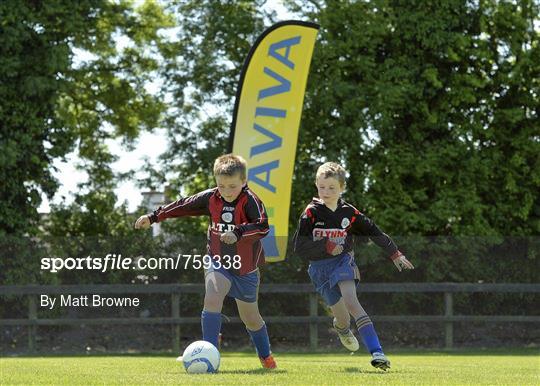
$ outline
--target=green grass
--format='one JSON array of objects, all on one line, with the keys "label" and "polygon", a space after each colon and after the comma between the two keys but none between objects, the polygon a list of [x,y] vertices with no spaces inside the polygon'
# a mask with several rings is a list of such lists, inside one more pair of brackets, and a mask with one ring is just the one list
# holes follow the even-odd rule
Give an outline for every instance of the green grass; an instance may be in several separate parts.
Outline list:
[{"label": "green grass", "polygon": [[389,355],[393,368],[386,373],[370,367],[368,355],[363,354],[349,355],[341,353],[317,353],[309,354],[289,353],[275,354],[279,369],[270,372],[263,370],[254,354],[242,353],[223,353],[219,374],[188,375],[174,357],[154,356],[85,356],[47,357],[9,357],[0,359],[0,384],[43,385],[50,384],[89,385],[102,384],[150,385],[154,384],[251,385],[271,384],[276,385],[350,385],[354,384],[387,385],[540,385],[540,361],[537,350],[500,350],[494,351],[426,352],[397,352]]}]

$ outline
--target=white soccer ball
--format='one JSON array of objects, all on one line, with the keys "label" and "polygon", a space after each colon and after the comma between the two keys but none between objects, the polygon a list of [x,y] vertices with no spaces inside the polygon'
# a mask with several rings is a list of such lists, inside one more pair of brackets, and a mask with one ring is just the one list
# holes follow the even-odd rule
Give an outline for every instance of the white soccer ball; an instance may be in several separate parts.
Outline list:
[{"label": "white soccer ball", "polygon": [[210,373],[214,373],[218,371],[220,363],[220,354],[216,347],[211,343],[204,341],[195,341],[188,346],[184,351],[182,358],[183,364],[187,372],[191,374]]}]

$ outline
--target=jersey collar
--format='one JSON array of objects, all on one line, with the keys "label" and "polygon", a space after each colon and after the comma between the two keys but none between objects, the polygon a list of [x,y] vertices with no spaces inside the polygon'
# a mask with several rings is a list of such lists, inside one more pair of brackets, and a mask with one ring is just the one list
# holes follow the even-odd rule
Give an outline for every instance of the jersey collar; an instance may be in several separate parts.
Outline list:
[{"label": "jersey collar", "polygon": [[336,210],[334,211],[333,211],[325,205],[323,200],[317,197],[313,197],[312,201],[313,202],[311,203],[317,207],[321,207],[334,213],[344,205],[344,200],[340,197],[337,202]]}]

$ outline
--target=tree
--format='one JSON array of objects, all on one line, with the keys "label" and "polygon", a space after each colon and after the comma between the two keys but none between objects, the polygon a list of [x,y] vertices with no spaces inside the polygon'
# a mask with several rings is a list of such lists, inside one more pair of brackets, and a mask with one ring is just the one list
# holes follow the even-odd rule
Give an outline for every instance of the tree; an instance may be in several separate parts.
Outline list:
[{"label": "tree", "polygon": [[[460,1],[411,3],[403,1],[333,1],[287,2],[290,10],[321,25],[308,83],[297,154],[290,225],[294,228],[299,214],[315,192],[312,181],[316,168],[324,160],[338,160],[350,171],[346,198],[355,203],[391,235],[499,237],[509,235],[535,235],[538,228],[538,107],[534,102],[538,92],[537,74],[538,34],[534,27],[539,5],[530,1],[515,3],[486,1],[477,4]],[[273,19],[243,3],[202,2],[196,4],[182,3],[171,12],[180,16],[181,31],[169,50],[185,60],[169,61],[167,83],[176,103],[168,123],[171,145],[163,158],[167,167],[152,175],[154,183],[169,181],[175,189],[190,193],[211,185],[211,166],[213,159],[224,151],[233,97],[242,62],[250,45],[264,28],[262,23]],[[495,252],[492,238],[474,252],[449,261],[447,254],[465,250],[468,240],[458,241],[453,252],[445,246],[410,278],[420,280],[470,280],[482,273],[497,279],[501,273],[482,268],[481,256]],[[423,242],[408,248],[421,256],[433,251]],[[382,267],[374,276],[381,278],[386,275]]]},{"label": "tree", "polygon": [[[137,137],[139,129],[150,129],[156,126],[163,107],[157,96],[151,96],[144,88],[158,65],[151,49],[161,38],[158,33],[160,28],[170,26],[170,21],[155,2],[147,2],[135,11],[129,2],[89,1],[74,2],[58,0],[45,2],[33,2],[5,1],[0,4],[1,30],[1,78],[0,95],[2,99],[2,183],[0,212],[2,220],[1,231],[9,233],[23,233],[31,231],[36,224],[41,191],[51,198],[57,188],[57,182],[52,175],[52,161],[76,149],[81,158],[97,162],[92,172],[102,173],[101,183],[111,180],[106,167],[114,158],[107,153],[105,139],[123,136],[127,143]],[[84,50],[93,58],[79,63],[74,62],[75,50]],[[118,53],[115,40],[122,37],[129,41],[128,46]]]},{"label": "tree", "polygon": [[[455,0],[443,2],[374,1],[364,2],[312,1],[309,8],[302,2],[287,2],[291,9],[321,24],[319,44],[315,49],[300,133],[296,177],[293,186],[294,207],[291,223],[313,193],[313,176],[316,165],[325,160],[338,160],[350,171],[347,196],[391,235],[456,236],[483,236],[483,239],[438,239],[440,248],[435,251],[429,239],[416,243],[409,239],[409,252],[420,261],[420,268],[410,277],[414,280],[533,280],[534,246],[527,252],[528,239],[509,239],[499,247],[502,236],[538,236],[539,171],[538,110],[538,30],[533,26],[538,22],[539,4],[532,1],[512,2],[484,1],[474,3]],[[374,266],[375,257],[368,252],[371,277],[388,279],[384,269]],[[501,252],[515,251],[511,259]],[[485,256],[498,256],[488,264]]]},{"label": "tree", "polygon": [[202,1],[196,2],[182,1],[169,6],[169,13],[176,15],[178,32],[173,41],[163,43],[160,48],[166,62],[162,72],[167,92],[172,96],[165,124],[170,144],[167,150],[161,157],[161,172],[155,172],[153,167],[148,167],[149,179],[142,182],[147,185],[167,182],[176,192],[182,187],[189,192],[207,188],[212,182],[212,163],[216,157],[226,152],[235,97],[241,69],[251,45],[264,29],[264,18],[274,16],[261,11],[264,1]]},{"label": "tree", "polygon": [[[116,200],[113,191],[118,179],[109,166],[116,158],[108,151],[107,140],[122,138],[128,147],[142,130],[150,130],[158,124],[163,108],[159,95],[152,95],[145,89],[158,67],[157,43],[163,38],[159,30],[172,26],[171,21],[159,4],[149,0],[136,9],[129,1],[112,2],[106,0],[27,2],[9,0],[0,3],[0,87],[2,127],[1,136],[0,176],[3,182],[0,188],[0,235],[33,235],[38,232],[39,216],[37,212],[43,192],[51,199],[59,186],[53,175],[53,160],[62,159],[72,150],[84,161],[78,166],[89,173],[88,182],[81,185],[76,200],[79,210],[110,210]],[[39,274],[34,261],[19,265],[15,256],[9,261],[4,261],[0,267],[3,282],[8,282],[10,277],[34,277]],[[11,266],[26,270],[26,276],[9,271]],[[123,39],[125,46],[119,50],[118,39]],[[92,214],[98,218],[107,214],[99,211]],[[86,60],[76,61],[76,52],[79,58],[84,53]]]},{"label": "tree", "polygon": [[[538,33],[534,28],[534,19],[538,20],[538,4],[526,0],[518,5],[506,2],[484,1],[478,5],[461,1],[416,3],[397,1],[348,2],[320,1],[306,16],[321,23],[320,44],[315,50],[300,138],[298,170],[314,170],[313,159],[333,159],[343,162],[350,171],[348,196],[375,217],[385,229],[394,234],[455,235],[507,235],[510,228],[520,235],[538,233],[538,215],[533,209],[538,203],[538,141],[534,133],[538,133],[538,107],[534,100],[538,93],[538,60]],[[304,173],[298,173],[293,196],[307,199],[311,194],[302,187],[309,185]],[[289,4],[301,12],[300,2]],[[523,202],[524,206],[517,209],[515,202]],[[514,199],[504,199],[509,193]]]}]

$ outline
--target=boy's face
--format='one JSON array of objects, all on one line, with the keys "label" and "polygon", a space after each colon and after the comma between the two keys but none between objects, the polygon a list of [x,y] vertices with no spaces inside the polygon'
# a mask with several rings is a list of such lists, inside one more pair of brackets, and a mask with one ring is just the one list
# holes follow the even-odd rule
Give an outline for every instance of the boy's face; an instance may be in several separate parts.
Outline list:
[{"label": "boy's face", "polygon": [[221,195],[227,202],[231,202],[235,200],[239,195],[246,181],[241,179],[240,174],[235,174],[231,176],[223,175],[219,175],[215,176],[216,181],[218,190]]},{"label": "boy's face", "polygon": [[333,205],[337,202],[343,190],[339,182],[336,178],[332,177],[327,178],[320,176],[316,181],[316,185],[318,192],[319,198],[323,200],[325,204],[329,204]]}]

